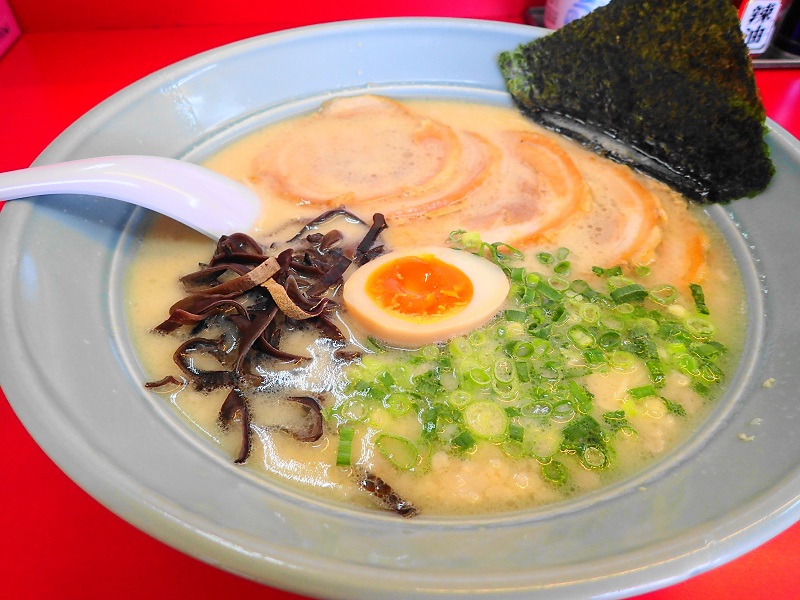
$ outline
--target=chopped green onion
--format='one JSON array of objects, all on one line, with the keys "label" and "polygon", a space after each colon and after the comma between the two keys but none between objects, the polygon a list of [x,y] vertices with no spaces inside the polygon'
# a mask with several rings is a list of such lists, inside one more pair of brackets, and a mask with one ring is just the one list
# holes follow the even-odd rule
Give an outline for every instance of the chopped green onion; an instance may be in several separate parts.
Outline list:
[{"label": "chopped green onion", "polygon": [[388,396],[384,402],[387,409],[393,416],[401,416],[408,413],[414,407],[414,402],[410,395],[406,393],[393,393]]},{"label": "chopped green onion", "polygon": [[[555,275],[548,278],[548,282],[553,289],[559,292],[564,292],[569,290],[569,282],[565,278]],[[558,300],[561,301],[561,299]]]},{"label": "chopped green onion", "polygon": [[613,301],[618,304],[636,302],[640,302],[649,296],[647,290],[641,285],[637,283],[632,283],[618,288],[611,291],[610,295]]},{"label": "chopped green onion", "polygon": [[337,466],[351,466],[352,447],[355,430],[351,427],[342,427],[339,432],[339,437],[337,450],[336,463]]},{"label": "chopped green onion", "polygon": [[622,350],[616,350],[612,352],[609,361],[614,367],[623,370],[631,369],[635,364],[635,356],[629,352]]},{"label": "chopped green onion", "polygon": [[521,442],[524,440],[524,435],[525,431],[523,427],[517,424],[511,423],[508,428],[508,433],[509,439],[514,441]]},{"label": "chopped green onion", "polygon": [[555,302],[561,302],[563,299],[563,294],[550,285],[541,279],[536,285],[536,291],[546,298]]},{"label": "chopped green onion", "polygon": [[513,362],[507,358],[500,358],[495,362],[493,372],[496,380],[505,383],[513,381],[515,373],[515,368]]},{"label": "chopped green onion", "polygon": [[700,364],[697,358],[689,354],[685,354],[676,358],[675,363],[678,369],[689,375],[696,376],[700,375]]},{"label": "chopped green onion", "polygon": [[482,346],[487,342],[488,338],[485,331],[478,329],[469,334],[468,338],[468,342],[475,348]]},{"label": "chopped green onion", "polygon": [[457,436],[452,439],[452,443],[456,446],[464,450],[467,450],[475,446],[476,443],[474,438],[469,431],[464,430]]},{"label": "chopped green onion", "polygon": [[461,336],[452,338],[448,344],[448,349],[454,356],[459,357],[468,355],[473,353],[473,347],[467,339]]},{"label": "chopped green onion", "polygon": [[540,275],[536,273],[528,273],[525,278],[526,285],[531,286],[535,286],[542,279]]},{"label": "chopped green onion", "polygon": [[722,380],[725,374],[713,362],[709,361],[705,361],[702,365],[700,374],[702,378],[706,381],[711,382],[718,382]]},{"label": "chopped green onion", "polygon": [[402,470],[410,470],[415,466],[419,460],[419,454],[417,448],[411,441],[406,438],[398,436],[386,434],[380,434],[375,441],[375,445],[384,457],[396,467]]},{"label": "chopped green onion", "polygon": [[668,413],[671,414],[683,417],[685,417],[687,413],[681,404],[667,399],[663,397],[660,397],[664,403]]},{"label": "chopped green onion", "polygon": [[534,401],[524,405],[521,409],[521,415],[528,417],[549,417],[552,413],[553,409],[551,405],[544,401]]},{"label": "chopped green onion", "polygon": [[611,430],[615,432],[620,430],[631,433],[635,433],[635,431],[628,421],[624,410],[619,410],[608,412],[603,414],[603,419],[610,428]]},{"label": "chopped green onion", "polygon": [[601,311],[599,307],[594,304],[582,304],[579,309],[579,313],[582,320],[587,322],[594,323],[600,319],[601,315]]},{"label": "chopped green onion", "polygon": [[562,423],[570,421],[575,416],[575,410],[571,403],[567,400],[554,404],[551,414],[551,417],[554,421]]},{"label": "chopped green onion", "polygon": [[389,388],[396,383],[392,375],[389,372],[385,371],[379,375],[378,379],[382,384],[388,388]]},{"label": "chopped green onion", "polygon": [[600,335],[597,341],[599,346],[606,350],[612,350],[618,347],[622,341],[622,337],[617,331],[609,330]]},{"label": "chopped green onion", "polygon": [[713,324],[706,319],[698,317],[694,317],[686,320],[685,325],[689,332],[698,337],[704,338],[713,335],[715,329]]},{"label": "chopped green onion", "polygon": [[563,451],[576,453],[584,466],[588,468],[598,468],[607,466],[609,462],[605,436],[598,422],[589,415],[584,415],[565,426],[561,433],[563,437],[561,447]]},{"label": "chopped green onion", "polygon": [[341,407],[340,413],[343,418],[349,421],[358,421],[362,420],[367,416],[368,412],[360,398],[356,397],[351,399]]},{"label": "chopped green onion", "polygon": [[491,382],[491,377],[482,369],[477,367],[470,370],[468,374],[469,380],[476,384],[480,386],[488,386]]},{"label": "chopped green onion", "polygon": [[606,363],[607,362],[605,353],[601,349],[597,348],[591,348],[584,351],[583,354],[584,359],[589,367],[597,367]]},{"label": "chopped green onion", "polygon": [[436,359],[439,355],[440,351],[436,346],[432,345],[428,345],[422,347],[419,351],[423,358],[430,360]]},{"label": "chopped green onion", "polygon": [[706,304],[703,290],[701,286],[693,283],[689,285],[690,291],[696,307],[699,313],[705,315],[709,315],[710,312]]},{"label": "chopped green onion", "polygon": [[567,337],[579,348],[583,349],[588,348],[594,345],[596,341],[593,335],[582,325],[573,325],[567,332]]},{"label": "chopped green onion", "polygon": [[561,260],[563,261],[557,263],[553,268],[553,272],[558,275],[564,276],[565,275],[569,275],[571,271],[571,265],[570,261],[565,261]]},{"label": "chopped green onion", "polygon": [[665,305],[674,303],[678,296],[678,292],[676,287],[671,285],[662,285],[653,289],[648,292],[651,300],[661,305]]},{"label": "chopped green onion", "polygon": [[523,458],[526,454],[526,449],[524,445],[521,441],[511,439],[506,441],[501,444],[501,448],[505,454],[512,458],[518,459],[519,458]]},{"label": "chopped green onion", "polygon": [[594,301],[599,295],[596,291],[592,289],[586,281],[581,279],[575,279],[570,284],[570,289],[584,298],[590,301]]},{"label": "chopped green onion", "polygon": [[656,387],[661,387],[665,384],[666,376],[664,372],[662,363],[656,359],[645,360],[645,365],[648,370],[648,373],[651,380]]},{"label": "chopped green onion", "polygon": [[[725,377],[716,361],[727,352],[725,346],[714,339],[714,324],[699,310],[689,312],[674,285],[643,286],[630,277],[645,277],[650,269],[633,266],[624,273],[621,266],[593,269],[595,275],[606,279],[607,292],[596,292],[584,279],[570,279],[571,264],[566,249],[540,254],[545,273],[532,272],[511,262],[519,251],[483,242],[477,233],[458,231],[450,235],[455,247],[466,248],[499,264],[511,283],[511,292],[500,319],[442,344],[404,351],[367,343],[367,348],[376,350],[347,366],[346,397],[322,413],[344,432],[337,453],[345,451],[348,426],[363,421],[375,430],[374,447],[400,470],[419,466],[422,446],[427,456],[441,448],[448,452],[470,451],[480,439],[495,444],[511,457],[538,459],[549,481],[565,482],[569,472],[564,464],[551,458],[553,451],[571,454],[587,469],[605,468],[614,458],[614,433],[636,434],[627,417],[637,414],[686,414],[682,406],[659,395],[671,371],[687,374],[692,390],[706,398]],[[583,378],[593,373],[604,373],[610,370],[627,373],[645,369],[651,382],[629,389],[623,410],[601,413]],[[417,415],[421,429],[419,440],[399,437],[407,424],[393,421],[408,418]],[[602,414],[598,424],[591,415]],[[544,452],[540,458],[534,448]],[[553,436],[560,431],[561,441]]]},{"label": "chopped green onion", "polygon": [[506,345],[506,351],[511,356],[519,359],[528,358],[534,354],[534,347],[532,343],[527,341],[515,341]]},{"label": "chopped green onion", "polygon": [[641,399],[643,398],[657,395],[657,391],[654,385],[649,384],[647,385],[641,386],[633,388],[627,390],[627,393],[636,399]]},{"label": "chopped green onion", "polygon": [[582,450],[581,462],[585,465],[591,468],[597,468],[604,467],[608,461],[604,451],[597,447],[592,446],[588,446]]},{"label": "chopped green onion", "polygon": [[544,479],[549,482],[559,485],[563,484],[567,481],[568,475],[568,471],[564,464],[556,460],[552,460],[549,462],[542,465],[541,469]]},{"label": "chopped green onion", "polygon": [[700,343],[698,344],[692,344],[690,347],[691,352],[697,356],[704,358],[714,358],[725,352],[725,348],[722,344],[716,343]]},{"label": "chopped green onion", "polygon": [[622,269],[620,265],[606,269],[602,268],[598,266],[593,266],[592,269],[593,273],[600,277],[613,277],[622,275]]},{"label": "chopped green onion", "polygon": [[576,401],[579,409],[582,413],[586,413],[590,411],[593,403],[594,395],[580,385],[574,380],[570,380],[568,383],[568,387],[572,396]]},{"label": "chopped green onion", "polygon": [[515,267],[510,269],[509,273],[509,277],[513,282],[522,283],[524,282],[524,279],[526,270],[522,267]]},{"label": "chopped green onion", "polygon": [[623,315],[629,315],[634,312],[634,308],[631,304],[627,303],[622,303],[615,306],[615,310],[619,313]]},{"label": "chopped green onion", "polygon": [[504,318],[509,321],[516,322],[525,322],[527,318],[527,314],[525,311],[517,310],[505,310],[504,313]]},{"label": "chopped green onion", "polygon": [[541,264],[545,265],[550,264],[554,262],[554,258],[552,254],[545,252],[541,252],[537,254],[537,259]]},{"label": "chopped green onion", "polygon": [[480,437],[488,439],[493,439],[502,438],[506,434],[509,422],[509,418],[503,409],[496,403],[489,401],[478,401],[468,405],[463,412],[463,419],[466,426],[472,433]]}]

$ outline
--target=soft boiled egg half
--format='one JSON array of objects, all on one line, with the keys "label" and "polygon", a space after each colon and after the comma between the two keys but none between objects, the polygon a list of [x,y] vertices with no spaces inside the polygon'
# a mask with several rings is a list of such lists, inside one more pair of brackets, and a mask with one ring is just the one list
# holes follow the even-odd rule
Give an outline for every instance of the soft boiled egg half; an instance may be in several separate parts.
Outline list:
[{"label": "soft boiled egg half", "polygon": [[490,320],[504,304],[510,288],[507,277],[498,266],[483,258],[465,251],[442,247],[430,246],[392,252],[375,259],[356,270],[345,283],[343,290],[344,305],[354,320],[371,334],[387,343],[403,347],[415,347],[430,343],[439,342],[476,329]]}]

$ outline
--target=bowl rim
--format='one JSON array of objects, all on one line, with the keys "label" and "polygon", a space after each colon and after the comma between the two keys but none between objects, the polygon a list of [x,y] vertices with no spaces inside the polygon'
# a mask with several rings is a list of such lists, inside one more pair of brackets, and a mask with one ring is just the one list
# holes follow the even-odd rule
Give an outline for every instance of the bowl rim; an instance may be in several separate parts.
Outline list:
[{"label": "bowl rim", "polygon": [[[520,596],[555,597],[596,594],[609,597],[641,592],[670,584],[739,556],[797,521],[800,496],[800,473],[796,470],[760,500],[738,507],[721,520],[707,523],[702,531],[688,530],[684,535],[663,540],[649,548],[648,556],[661,558],[649,565],[631,564],[630,556],[608,561],[581,581],[568,580],[569,568],[551,568],[550,576],[533,584],[530,571],[465,574],[456,571],[449,576],[414,573],[413,578],[398,565],[376,564],[354,570],[342,562],[275,547],[274,553],[261,552],[265,546],[241,533],[238,541],[252,543],[250,551],[242,544],[236,549],[215,519],[196,514],[181,518],[183,508],[173,499],[152,494],[135,481],[119,482],[118,467],[96,453],[90,440],[83,439],[72,430],[59,430],[57,420],[70,418],[55,407],[45,423],[26,403],[26,394],[45,398],[57,393],[48,382],[26,382],[27,390],[14,378],[26,368],[17,355],[4,347],[0,348],[0,375],[10,403],[39,444],[78,484],[117,514],[157,538],[189,554],[248,577],[307,594],[347,597],[373,597],[377,593],[401,598],[410,593],[425,597],[483,592],[500,597]],[[267,47],[322,37],[355,35],[369,31],[439,31],[453,29],[473,35],[491,32],[516,38],[534,35],[536,29],[521,25],[463,19],[419,18],[383,18],[318,25],[268,34],[207,51],[147,76],[98,105],[59,136],[37,159],[36,164],[80,157],[80,144],[94,131],[136,102],[163,89],[166,83],[212,69],[221,63]],[[22,242],[29,226],[42,216],[35,203],[19,202],[5,207],[0,216],[0,252],[11,258],[0,266],[0,282],[19,282],[17,265],[24,261],[30,245]],[[29,356],[36,352],[12,313],[0,316],[0,328]],[[794,166],[800,163],[800,143],[774,123],[768,122],[772,144],[794,157]],[[103,247],[116,247],[115,239],[130,222],[131,211],[116,214],[116,229],[104,238]],[[0,304],[15,307],[22,301],[16,285],[2,285]],[[217,136],[236,123],[228,122],[207,134],[207,138]],[[92,471],[75,465],[90,454]],[[721,427],[738,416],[727,413],[719,418]],[[730,223],[730,214],[719,208],[716,217]],[[404,535],[413,535],[416,524],[403,524]],[[469,522],[453,529],[473,530],[477,523]],[[376,523],[397,523],[393,518],[375,517]],[[194,440],[185,439],[181,442],[196,452]],[[449,527],[441,524],[422,523],[422,527]],[[362,585],[355,587],[355,576],[362,577]],[[358,519],[349,512],[343,520]]]}]

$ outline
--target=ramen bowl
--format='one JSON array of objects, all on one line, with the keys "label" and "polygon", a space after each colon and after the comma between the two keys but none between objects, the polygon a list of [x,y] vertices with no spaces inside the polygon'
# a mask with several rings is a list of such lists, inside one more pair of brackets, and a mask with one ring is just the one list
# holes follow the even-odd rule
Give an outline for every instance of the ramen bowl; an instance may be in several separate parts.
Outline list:
[{"label": "ramen bowl", "polygon": [[[737,557],[795,522],[798,517],[800,437],[793,431],[800,409],[795,397],[800,375],[793,364],[800,344],[800,325],[791,310],[800,290],[800,276],[793,268],[800,209],[792,199],[800,184],[800,143],[771,121],[767,137],[778,172],[772,185],[757,198],[707,209],[735,255],[744,279],[749,313],[745,351],[725,394],[698,431],[646,471],[586,496],[536,509],[490,516],[401,518],[325,502],[242,470],[188,429],[162,399],[143,388],[146,379],[127,333],[123,297],[125,275],[152,216],[106,199],[60,196],[8,204],[0,215],[0,338],[0,381],[14,410],[39,444],[71,478],[112,511],[154,537],[201,560],[263,583],[312,596],[340,598],[437,598],[457,596],[559,598],[632,595],[669,584]],[[113,154],[153,154],[200,162],[233,141],[262,126],[313,109],[332,97],[368,92],[396,97],[457,98],[511,106],[495,61],[499,53],[542,34],[540,29],[502,23],[443,19],[387,19],[316,26],[254,38],[196,56],[143,79],[98,106],[62,134],[40,157],[39,163]]]}]

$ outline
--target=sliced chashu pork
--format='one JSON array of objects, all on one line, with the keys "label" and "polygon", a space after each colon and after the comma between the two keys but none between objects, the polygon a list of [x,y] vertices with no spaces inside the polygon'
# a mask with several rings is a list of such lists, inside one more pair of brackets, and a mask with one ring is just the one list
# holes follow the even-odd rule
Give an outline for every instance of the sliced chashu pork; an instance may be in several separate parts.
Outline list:
[{"label": "sliced chashu pork", "polygon": [[[316,113],[299,121],[291,137],[259,158],[253,181],[295,204],[323,208],[344,206],[367,218],[377,211],[384,213],[391,226],[405,228],[414,239],[415,220],[424,218],[429,225],[419,243],[431,243],[431,227],[443,241],[453,228],[479,230],[486,241],[503,242],[526,249],[538,246],[567,246],[583,256],[576,267],[650,264],[658,254],[681,256],[673,261],[683,280],[701,277],[707,244],[701,227],[689,216],[671,206],[669,211],[631,170],[583,151],[567,152],[562,141],[549,134],[530,131],[507,131],[484,135],[457,130],[437,120],[418,114],[392,99],[371,95],[331,100]],[[673,228],[669,226],[668,212],[680,218]],[[670,227],[670,235],[665,237],[663,228]]]},{"label": "sliced chashu pork", "polygon": [[325,104],[320,111],[300,122],[290,139],[259,161],[255,181],[277,194],[298,204],[325,207],[344,206],[358,210],[379,210],[389,219],[407,219],[449,212],[468,197],[469,193],[484,182],[499,159],[498,150],[482,137],[472,133],[460,132],[434,120],[418,116],[396,101],[375,95],[336,99]]}]

